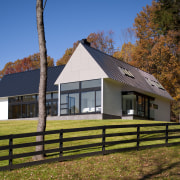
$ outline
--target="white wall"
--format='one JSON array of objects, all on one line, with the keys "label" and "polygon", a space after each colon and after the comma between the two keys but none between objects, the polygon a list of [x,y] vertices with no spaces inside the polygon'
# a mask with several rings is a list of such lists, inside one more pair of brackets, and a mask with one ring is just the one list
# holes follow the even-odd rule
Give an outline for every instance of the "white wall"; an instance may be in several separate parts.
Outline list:
[{"label": "white wall", "polygon": [[156,109],[154,110],[155,114],[155,120],[160,121],[170,121],[170,100],[165,99],[160,97],[156,97],[155,100],[154,104],[157,104],[158,105],[158,109]]},{"label": "white wall", "polygon": [[106,114],[118,116],[122,116],[122,105],[121,100],[122,102],[121,87],[121,83],[119,83],[113,80],[109,79],[104,79],[104,84],[103,101],[103,113]]},{"label": "white wall", "polygon": [[7,120],[8,118],[8,98],[0,98],[0,120]]},{"label": "white wall", "polygon": [[75,51],[66,65],[61,74],[56,81],[55,84],[65,83],[70,82],[82,81],[85,80],[98,79],[107,77],[107,75],[106,74],[96,62],[86,49],[84,48],[82,44],[79,44]]}]

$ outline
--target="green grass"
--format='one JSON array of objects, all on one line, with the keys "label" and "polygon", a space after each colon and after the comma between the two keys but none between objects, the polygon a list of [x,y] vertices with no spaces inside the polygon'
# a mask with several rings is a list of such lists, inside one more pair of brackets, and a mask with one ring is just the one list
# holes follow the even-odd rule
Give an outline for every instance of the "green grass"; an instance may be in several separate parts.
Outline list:
[{"label": "green grass", "polygon": [[83,158],[71,161],[59,162],[46,164],[19,169],[11,171],[0,172],[0,179],[3,180],[51,180],[49,179],[58,180],[100,180],[130,180],[145,179],[172,180],[180,180],[180,150],[179,152],[180,145],[175,147],[171,147],[155,148],[146,150],[138,151],[132,151],[124,153],[119,153],[102,156],[97,156],[93,157]]},{"label": "green grass", "polygon": [[[11,172],[0,172],[0,179],[19,179],[19,177],[28,179],[27,176],[31,179],[93,179],[122,179],[133,179],[130,173],[135,173],[139,178],[147,175],[151,172],[154,172],[154,174],[150,176],[156,176],[155,173],[157,168],[161,168],[163,172],[165,171],[172,172],[167,169],[175,169],[179,168],[178,156],[180,158],[179,146],[168,148],[161,148],[141,151],[137,151],[125,153],[121,153],[110,155],[85,158],[78,160],[69,161],[65,162],[48,164],[15,170]],[[71,128],[84,127],[108,125],[128,124],[151,123],[160,123],[156,121],[128,120],[74,120],[70,121],[47,121],[47,126],[46,130],[67,129]],[[37,127],[37,121],[0,121],[0,135],[14,134],[21,133],[31,132],[35,132]],[[101,134],[102,132],[98,130],[94,131],[90,131],[74,133],[68,133],[63,136],[68,137],[82,136],[96,134]],[[92,139],[94,140],[71,142],[64,143],[64,146],[78,145],[83,144],[101,142],[101,139]],[[121,129],[107,130],[107,133],[124,132],[136,131],[136,128],[125,128]],[[34,147],[29,147],[27,148],[19,148],[14,151],[15,154],[26,152],[34,151]],[[26,161],[31,161],[30,157],[26,158],[22,158],[14,160],[13,163],[20,163]],[[111,138],[107,138],[106,141],[112,141],[122,140],[122,137],[115,137]],[[27,142],[27,141],[27,138],[21,138],[12,142],[17,143]],[[91,149],[85,149],[79,151],[82,153],[93,151],[97,151],[99,148]],[[51,139],[58,138],[60,135],[50,135],[44,138],[47,139]],[[151,127],[149,128],[144,128],[141,130],[164,129],[161,127]],[[46,146],[47,149],[56,148],[60,145],[56,144]],[[166,157],[168,164],[160,163],[162,160],[164,163],[162,152]],[[155,134],[153,135],[140,135],[143,137],[153,137],[158,136]],[[121,145],[117,145],[115,146],[105,148],[110,149],[119,148]],[[0,162],[0,166],[7,165],[8,161]],[[8,144],[8,141],[0,141],[0,145]],[[8,155],[8,151],[1,152],[1,156]],[[30,137],[28,141],[35,141],[35,137]],[[152,142],[144,142],[143,145],[152,144]],[[133,136],[126,136],[125,139],[131,139]],[[120,147],[125,147],[129,146],[129,144],[124,144]],[[73,151],[67,154],[75,154],[79,152],[76,152]],[[162,143],[165,141],[156,141],[156,143]],[[132,142],[131,146],[135,146],[137,144]],[[144,158],[149,165],[145,165]],[[180,176],[179,174],[174,176],[175,178]],[[148,159],[145,159],[147,155]],[[112,171],[109,169],[112,167]],[[96,168],[99,171],[95,171]]]}]

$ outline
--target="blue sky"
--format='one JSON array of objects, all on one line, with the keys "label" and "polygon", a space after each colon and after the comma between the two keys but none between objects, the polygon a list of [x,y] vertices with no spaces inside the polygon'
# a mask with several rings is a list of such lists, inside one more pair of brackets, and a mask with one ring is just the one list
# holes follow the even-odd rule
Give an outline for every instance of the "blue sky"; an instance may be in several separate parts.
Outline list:
[{"label": "blue sky", "polygon": [[[66,49],[72,47],[74,42],[87,37],[90,33],[102,31],[107,32],[111,29],[114,33],[115,47],[120,47],[123,41],[127,40],[124,36],[123,32],[128,28],[132,26],[134,22],[134,19],[144,6],[151,5],[152,0],[47,0],[47,2],[44,14],[45,31],[47,50],[48,55],[54,58],[55,63],[64,53]],[[11,61],[13,62],[18,59],[21,59],[35,53],[39,52],[38,40],[36,22],[36,0],[1,0],[0,9],[0,70],[2,70],[5,64]]]}]

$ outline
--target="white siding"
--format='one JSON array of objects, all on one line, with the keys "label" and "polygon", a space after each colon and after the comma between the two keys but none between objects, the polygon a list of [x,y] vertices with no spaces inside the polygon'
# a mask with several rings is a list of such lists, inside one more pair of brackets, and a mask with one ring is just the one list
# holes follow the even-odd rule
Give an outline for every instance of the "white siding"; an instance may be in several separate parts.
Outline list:
[{"label": "white siding", "polygon": [[104,79],[104,86],[103,99],[104,97],[103,104],[103,113],[106,114],[118,116],[122,116],[122,105],[121,100],[122,102],[121,89],[121,84],[112,80],[108,79]]},{"label": "white siding", "polygon": [[8,118],[8,98],[0,98],[0,120],[7,120]]},{"label": "white siding", "polygon": [[101,68],[96,62],[93,58],[83,46],[82,44],[79,44],[69,61],[63,70],[61,74],[56,81],[55,84],[65,83],[70,82],[82,81],[85,80],[98,79],[107,77],[107,76],[103,70]]},{"label": "white siding", "polygon": [[154,103],[158,105],[158,109],[153,110],[155,111],[155,120],[160,121],[170,121],[170,101],[168,100],[162,99],[164,98],[157,97],[156,96],[155,101]]}]

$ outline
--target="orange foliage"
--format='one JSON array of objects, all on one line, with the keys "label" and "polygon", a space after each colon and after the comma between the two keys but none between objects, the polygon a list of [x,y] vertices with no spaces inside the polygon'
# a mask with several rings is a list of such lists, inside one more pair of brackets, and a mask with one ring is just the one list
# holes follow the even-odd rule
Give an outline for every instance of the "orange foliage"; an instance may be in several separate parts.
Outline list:
[{"label": "orange foliage", "polygon": [[136,42],[136,45],[132,55],[132,61],[129,63],[137,67],[154,75],[162,84],[175,100],[172,107],[172,114],[177,117],[180,112],[180,94],[179,96],[180,88],[180,66],[179,53],[180,51],[178,38],[179,31],[174,30],[170,30],[165,34],[158,29],[158,23],[154,24],[155,12],[160,11],[160,3],[153,1],[151,6],[147,6],[139,13],[135,19],[134,30],[138,39]]},{"label": "orange foliage", "polygon": [[[1,79],[4,75],[9,74],[21,72],[30,70],[37,69],[40,67],[40,57],[39,53],[34,53],[36,54],[31,55],[28,57],[24,58],[20,60],[19,59],[14,62],[8,62],[3,69],[3,70],[0,71],[0,77]],[[48,63],[47,61],[49,67],[52,66],[54,66],[54,62],[53,57],[52,59],[49,55],[47,58]]]},{"label": "orange foliage", "polygon": [[134,45],[130,42],[126,43],[125,42],[122,46],[121,51],[117,51],[113,54],[113,58],[114,57],[118,59],[122,60],[128,63],[130,63],[132,60],[132,55],[134,51],[135,47],[135,45]]}]

